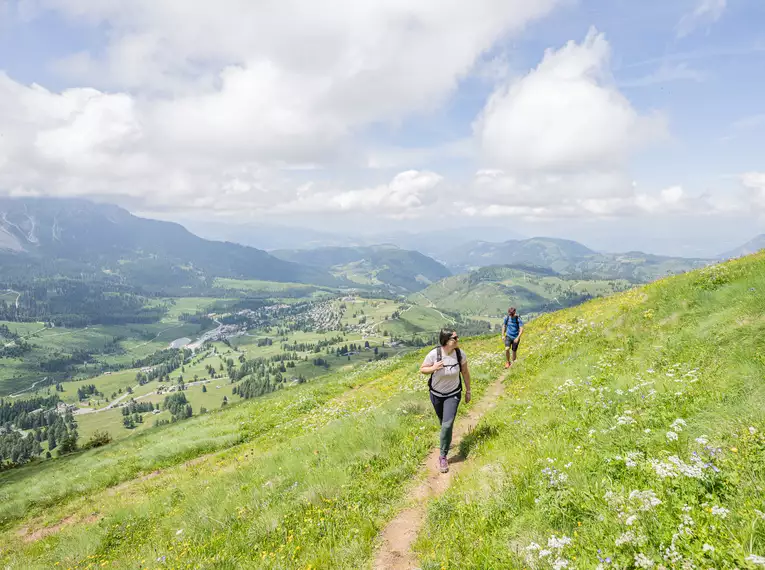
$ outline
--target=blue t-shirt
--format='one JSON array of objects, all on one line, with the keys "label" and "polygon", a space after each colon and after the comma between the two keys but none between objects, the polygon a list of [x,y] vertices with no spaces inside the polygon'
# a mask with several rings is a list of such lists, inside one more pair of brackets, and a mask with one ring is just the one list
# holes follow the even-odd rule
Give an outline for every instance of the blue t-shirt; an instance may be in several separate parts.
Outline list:
[{"label": "blue t-shirt", "polygon": [[510,338],[516,338],[520,331],[520,327],[523,327],[523,322],[520,316],[516,314],[515,316],[506,315],[504,319],[503,324],[506,328],[506,336]]}]

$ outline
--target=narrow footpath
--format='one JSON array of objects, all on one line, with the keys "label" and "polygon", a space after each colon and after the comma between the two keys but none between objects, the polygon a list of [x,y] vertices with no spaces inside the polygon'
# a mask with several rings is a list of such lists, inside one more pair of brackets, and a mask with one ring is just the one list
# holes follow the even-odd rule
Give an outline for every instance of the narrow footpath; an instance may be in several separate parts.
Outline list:
[{"label": "narrow footpath", "polygon": [[449,459],[450,471],[443,475],[438,468],[439,448],[435,448],[431,451],[423,468],[425,479],[410,492],[405,502],[406,506],[381,532],[381,544],[377,552],[373,566],[374,570],[413,570],[419,568],[416,558],[411,548],[424,523],[428,503],[441,495],[448,489],[455,474],[459,472],[465,458],[460,456],[459,449],[462,439],[469,434],[484,414],[495,406],[504,389],[505,372],[488,389],[486,393],[465,416],[458,417],[454,427],[452,449]]}]

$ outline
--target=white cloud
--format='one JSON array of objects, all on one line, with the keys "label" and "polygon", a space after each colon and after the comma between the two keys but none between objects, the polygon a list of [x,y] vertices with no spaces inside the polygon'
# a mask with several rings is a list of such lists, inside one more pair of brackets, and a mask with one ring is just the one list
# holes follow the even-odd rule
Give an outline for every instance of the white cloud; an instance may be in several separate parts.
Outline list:
[{"label": "white cloud", "polygon": [[278,214],[293,213],[356,212],[374,214],[378,216],[396,219],[414,218],[421,214],[423,209],[438,200],[434,192],[442,181],[442,177],[436,173],[425,171],[421,172],[412,170],[400,173],[394,177],[390,183],[367,188],[347,191],[314,191],[313,185],[304,186],[294,200],[282,203],[273,208],[273,212]]},{"label": "white cloud", "polygon": [[741,177],[741,182],[746,190],[749,199],[752,205],[763,213],[765,213],[765,172],[753,172],[755,171],[742,174]]},{"label": "white cloud", "polygon": [[654,85],[678,81],[688,81],[701,82],[706,80],[707,74],[692,68],[685,62],[673,64],[669,62],[664,62],[656,71],[644,76],[626,80],[619,81],[619,87],[649,87]]},{"label": "white cloud", "polygon": [[765,126],[765,113],[757,114],[744,117],[734,122],[732,126],[735,130],[741,131],[745,130],[754,129]]},{"label": "white cloud", "polygon": [[[108,43],[97,51],[64,54],[54,67],[87,87],[55,92],[36,85],[22,85],[0,74],[0,188],[17,194],[88,195],[130,203],[144,210],[183,209],[267,211],[306,199],[296,192],[305,175],[285,176],[285,169],[362,166],[376,154],[363,141],[365,128],[382,123],[397,124],[414,114],[431,112],[443,104],[486,53],[498,42],[551,11],[559,0],[477,0],[469,3],[458,0],[382,0],[360,3],[353,0],[287,0],[274,9],[272,2],[247,0],[192,1],[188,0],[25,0],[17,11],[29,20],[54,10],[70,20],[108,30]],[[417,198],[433,179],[420,173],[410,179],[402,175],[388,185],[353,184],[365,190],[330,192],[332,204],[346,211],[368,211],[372,207],[396,216],[417,207]],[[390,165],[407,161],[405,157],[381,157]],[[423,168],[418,163],[396,168]]]},{"label": "white cloud", "polygon": [[639,193],[628,172],[629,159],[642,147],[667,136],[664,119],[659,115],[639,113],[612,82],[609,68],[610,46],[603,35],[591,29],[582,43],[570,42],[558,50],[547,50],[540,64],[523,77],[510,80],[494,92],[473,128],[488,168],[478,172],[473,180],[471,201],[460,204],[468,215],[489,217],[515,215],[533,218],[626,216],[657,212],[686,210],[692,207],[692,201],[677,187],[655,194]]},{"label": "white cloud", "polygon": [[727,0],[698,0],[695,9],[691,12],[683,16],[676,28],[677,36],[681,38],[689,35],[701,26],[705,25],[710,26],[719,20],[722,16],[726,8]]},{"label": "white cloud", "polygon": [[558,51],[548,50],[540,64],[526,76],[502,86],[493,94],[474,128],[489,164],[512,170],[571,170],[614,167],[624,163],[630,152],[664,132],[664,123],[659,116],[641,116],[630,103],[610,82],[608,66],[610,47],[603,35],[591,30],[581,45],[571,41]]}]

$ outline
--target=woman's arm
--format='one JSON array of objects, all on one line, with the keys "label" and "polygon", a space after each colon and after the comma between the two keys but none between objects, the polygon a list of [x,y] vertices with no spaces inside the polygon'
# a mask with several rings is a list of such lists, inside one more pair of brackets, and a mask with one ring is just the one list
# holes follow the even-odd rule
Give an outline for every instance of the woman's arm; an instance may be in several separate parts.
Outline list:
[{"label": "woman's arm", "polygon": [[461,366],[463,377],[465,383],[466,391],[465,399],[466,403],[469,403],[471,398],[470,377],[470,373],[467,361],[465,361]]},{"label": "woman's arm", "polygon": [[431,365],[428,365],[424,362],[419,371],[424,374],[430,374],[442,368],[443,368],[443,361],[438,361]]}]

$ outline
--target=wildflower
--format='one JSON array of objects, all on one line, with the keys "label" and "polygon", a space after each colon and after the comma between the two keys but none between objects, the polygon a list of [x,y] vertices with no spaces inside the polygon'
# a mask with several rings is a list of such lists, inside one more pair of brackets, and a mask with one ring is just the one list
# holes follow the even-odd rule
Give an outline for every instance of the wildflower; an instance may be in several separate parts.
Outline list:
[{"label": "wildflower", "polygon": [[179,529],[178,531],[177,529],[176,536],[180,535],[184,532],[183,529]]},{"label": "wildflower", "polygon": [[765,513],[762,512],[756,509],[754,509],[754,513],[759,517],[762,519],[765,519]]},{"label": "wildflower", "polygon": [[746,561],[750,562],[757,565],[765,566],[765,557],[752,554],[746,558]]},{"label": "wildflower", "polygon": [[641,553],[635,555],[635,566],[638,568],[652,568],[655,564],[652,560]]},{"label": "wildflower", "polygon": [[718,516],[723,519],[726,518],[730,511],[725,508],[716,505],[712,507],[711,512],[713,515]]},{"label": "wildflower", "polygon": [[557,558],[552,564],[553,569],[556,570],[560,570],[568,567],[569,563],[566,559]]},{"label": "wildflower", "polygon": [[631,526],[636,522],[638,518],[637,515],[631,515],[626,519],[625,523],[627,526]]},{"label": "wildflower", "polygon": [[705,542],[702,548],[703,552],[714,552],[715,550],[716,549],[712,546],[706,543]]},{"label": "wildflower", "polygon": [[548,547],[555,549],[561,549],[568,545],[572,542],[571,538],[565,536],[558,538],[553,534],[548,541]]},{"label": "wildflower", "polygon": [[754,434],[758,431],[753,427],[751,426],[748,428],[751,435],[756,435]]},{"label": "wildflower", "polygon": [[682,419],[678,418],[671,424],[671,428],[674,430],[679,432],[683,430],[681,429],[686,426],[686,422]]},{"label": "wildflower", "polygon": [[629,498],[632,501],[636,501],[640,502],[639,510],[646,512],[663,503],[656,495],[654,491],[649,489],[650,490],[642,491],[634,490],[630,493]]},{"label": "wildflower", "polygon": [[696,443],[697,443],[701,445],[705,445],[709,442],[708,441],[707,437],[702,435],[702,436],[699,437],[695,439]]},{"label": "wildflower", "polygon": [[667,440],[672,441],[677,441],[678,439],[678,434],[673,431],[667,431],[666,436]]},{"label": "wildflower", "polygon": [[736,451],[738,451],[736,447],[731,447],[730,450],[731,452],[736,453],[738,452]]},{"label": "wildflower", "polygon": [[632,530],[624,533],[615,540],[615,544],[617,547],[626,544],[631,544],[636,542],[636,537]]},{"label": "wildflower", "polygon": [[531,551],[537,551],[541,549],[540,545],[534,542],[531,542],[526,548],[526,550]]},{"label": "wildflower", "polygon": [[647,434],[651,433],[651,429],[650,428],[646,428],[645,430],[644,428],[644,433]]},{"label": "wildflower", "polygon": [[548,556],[553,553],[551,551],[546,549],[543,549],[539,551],[539,556],[540,558],[544,558]]}]

